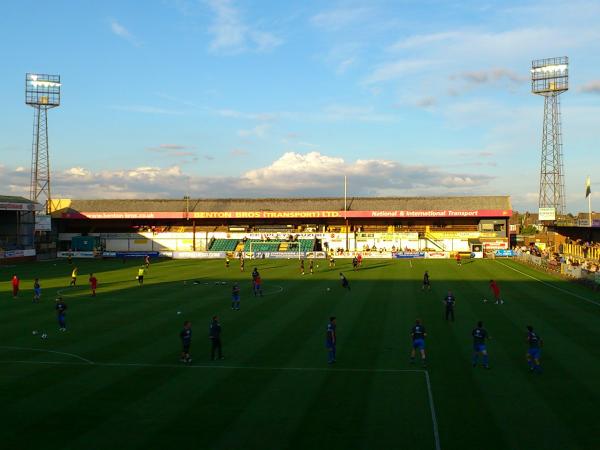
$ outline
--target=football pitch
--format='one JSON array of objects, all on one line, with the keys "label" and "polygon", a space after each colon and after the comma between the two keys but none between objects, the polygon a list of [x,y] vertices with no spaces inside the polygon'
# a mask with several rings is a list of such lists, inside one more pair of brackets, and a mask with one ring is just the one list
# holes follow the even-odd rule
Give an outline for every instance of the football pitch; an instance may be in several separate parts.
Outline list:
[{"label": "football pitch", "polygon": [[[600,294],[508,260],[468,260],[460,267],[448,260],[365,260],[361,269],[354,273],[349,260],[338,260],[334,270],[321,260],[313,275],[300,275],[298,260],[246,260],[246,272],[241,273],[236,259],[227,270],[223,261],[162,260],[152,263],[140,288],[135,278],[140,261],[84,260],[45,262],[0,268],[0,441],[5,449],[170,449],[178,447],[213,450],[260,449],[421,449],[575,450],[600,448],[600,433],[597,421],[600,398]],[[492,338],[488,344],[491,369],[473,368],[471,331],[480,319]],[[427,329],[428,368],[410,364],[410,329],[419,317]],[[526,362],[526,326],[531,324],[543,339],[542,374],[530,372]],[[207,327],[213,314],[221,321],[224,360],[211,362]],[[337,316],[337,364],[329,366],[324,342],[328,317]],[[192,364],[180,363],[180,333],[184,319],[193,321]],[[67,332],[59,332],[53,305],[58,292],[67,303]],[[445,322],[442,300],[449,288],[456,296],[456,322]],[[256,265],[263,280],[264,297],[253,297],[249,274]],[[231,282],[241,285],[241,311],[231,311]],[[505,303],[495,306],[488,285],[490,279],[498,280]],[[32,304],[33,278],[40,277],[43,295],[40,304]],[[19,299],[12,300],[10,278],[14,272],[22,279]],[[97,297],[91,299],[87,279],[92,271],[100,281]],[[431,292],[420,289],[424,270],[431,274]],[[79,267],[78,287],[68,288],[72,267]],[[343,290],[339,282],[340,270],[350,279],[351,291]]]}]

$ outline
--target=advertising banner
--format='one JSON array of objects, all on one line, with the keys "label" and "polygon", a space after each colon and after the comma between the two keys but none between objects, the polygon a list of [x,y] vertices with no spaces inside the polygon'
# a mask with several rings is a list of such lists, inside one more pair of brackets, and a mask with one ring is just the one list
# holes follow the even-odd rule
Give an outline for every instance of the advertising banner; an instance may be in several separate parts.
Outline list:
[{"label": "advertising banner", "polygon": [[226,252],[196,252],[190,251],[192,252],[172,252],[172,258],[175,259],[224,259],[226,256]]},{"label": "advertising banner", "polygon": [[549,208],[539,208],[539,212],[538,219],[540,221],[552,221],[556,220],[556,209],[552,207],[547,207]]},{"label": "advertising banner", "polygon": [[503,249],[508,249],[508,242],[506,241],[493,241],[489,242],[484,242],[482,243],[485,251]]},{"label": "advertising banner", "polygon": [[507,249],[499,249],[494,252],[496,257],[512,257],[516,256],[515,252],[513,250]]},{"label": "advertising banner", "polygon": [[437,252],[425,252],[425,258],[432,259],[446,259],[450,258],[450,252],[446,252],[441,251]]},{"label": "advertising banner", "polygon": [[425,258],[425,252],[398,252],[392,254],[392,257],[398,259],[408,259]]},{"label": "advertising banner", "polygon": [[51,216],[47,215],[36,214],[35,219],[35,231],[51,231]]},{"label": "advertising banner", "polygon": [[98,254],[92,251],[74,251],[68,252],[57,252],[57,257],[60,258],[67,258],[70,256],[74,258],[95,258]]},{"label": "advertising banner", "polygon": [[513,214],[511,210],[391,210],[375,211],[371,210],[359,211],[335,211],[322,210],[318,211],[215,211],[205,212],[199,211],[187,213],[183,212],[89,212],[63,213],[61,218],[70,219],[193,219],[256,219],[319,218],[462,218],[509,217]]},{"label": "advertising banner", "polygon": [[33,211],[37,208],[35,208],[35,204],[29,203],[18,203],[4,202],[0,202],[0,210],[17,211]]},{"label": "advertising banner", "polygon": [[131,252],[127,252],[103,252],[102,256],[106,258],[110,258],[114,257],[119,258],[139,258],[144,257],[147,255],[151,257],[155,258],[159,256],[159,251],[151,251]]},{"label": "advertising banner", "polygon": [[0,259],[20,258],[24,257],[28,257],[35,256],[36,254],[36,250],[34,249],[27,249],[25,250],[18,250],[0,251]]}]

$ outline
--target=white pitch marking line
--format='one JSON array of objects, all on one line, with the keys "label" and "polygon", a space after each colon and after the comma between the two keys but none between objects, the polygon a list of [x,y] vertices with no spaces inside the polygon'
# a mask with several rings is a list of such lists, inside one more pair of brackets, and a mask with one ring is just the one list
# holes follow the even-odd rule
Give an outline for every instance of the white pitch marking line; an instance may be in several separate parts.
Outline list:
[{"label": "white pitch marking line", "polygon": [[595,305],[600,307],[600,303],[594,301],[587,298],[571,292],[543,281],[533,276],[519,270],[499,261],[495,261],[498,263],[512,270],[528,277],[543,284],[544,285],[552,288],[557,290]]},{"label": "white pitch marking line", "polygon": [[[249,366],[204,365],[190,365],[138,363],[109,363],[93,362],[77,356],[71,354],[97,367],[128,367],[151,368],[175,368],[198,369],[219,369],[242,370],[280,371],[315,372],[348,372],[396,374],[401,373],[420,373],[424,374],[426,382],[428,398],[432,421],[435,446],[435,450],[441,450],[437,418],[429,374],[428,370],[418,369],[378,369],[356,368],[333,368],[329,367],[325,368],[313,367],[271,367]],[[23,364],[46,365],[85,365],[77,362],[28,361],[20,360],[4,361],[0,360],[0,364]]]},{"label": "white pitch marking line", "polygon": [[435,445],[436,450],[441,450],[441,446],[440,442],[438,426],[432,391],[429,374],[428,370],[424,370],[427,387],[429,404],[431,413],[433,428],[434,437]]},{"label": "white pitch marking line", "polygon": [[15,350],[31,351],[40,352],[50,353],[68,356],[73,357],[82,361],[88,364],[94,364],[94,362],[88,359],[82,357],[76,354],[44,349],[30,348],[11,346],[0,346],[0,349]]}]

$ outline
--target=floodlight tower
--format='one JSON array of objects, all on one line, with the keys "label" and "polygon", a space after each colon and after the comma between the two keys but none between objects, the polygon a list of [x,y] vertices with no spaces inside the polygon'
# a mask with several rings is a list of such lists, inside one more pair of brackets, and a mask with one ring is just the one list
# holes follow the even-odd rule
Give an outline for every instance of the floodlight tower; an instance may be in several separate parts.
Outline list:
[{"label": "floodlight tower", "polygon": [[48,146],[47,110],[60,106],[60,75],[37,74],[27,73],[26,78],[25,90],[26,104],[34,108],[33,140],[32,147],[31,177],[30,190],[30,199],[45,205],[45,212],[49,214],[51,200],[49,155]]},{"label": "floodlight tower", "polygon": [[550,214],[549,219],[554,220],[557,215],[565,214],[565,196],[560,107],[559,95],[568,90],[568,57],[557,57],[532,61],[531,73],[532,77],[532,93],[544,96],[544,112],[539,197],[539,208]]}]

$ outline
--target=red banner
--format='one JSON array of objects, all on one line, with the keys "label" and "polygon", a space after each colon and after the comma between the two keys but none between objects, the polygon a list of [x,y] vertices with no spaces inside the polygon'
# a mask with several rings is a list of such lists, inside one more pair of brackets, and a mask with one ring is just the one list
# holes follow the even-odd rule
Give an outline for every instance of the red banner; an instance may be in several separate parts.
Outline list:
[{"label": "red banner", "polygon": [[298,218],[421,218],[488,218],[509,217],[513,214],[511,210],[391,210],[387,211],[264,211],[234,211],[212,212],[93,212],[63,213],[61,218],[68,219],[192,219],[265,219]]},{"label": "red banner", "polygon": [[32,211],[35,209],[35,205],[31,203],[18,203],[4,202],[0,202],[0,210],[19,211]]}]

